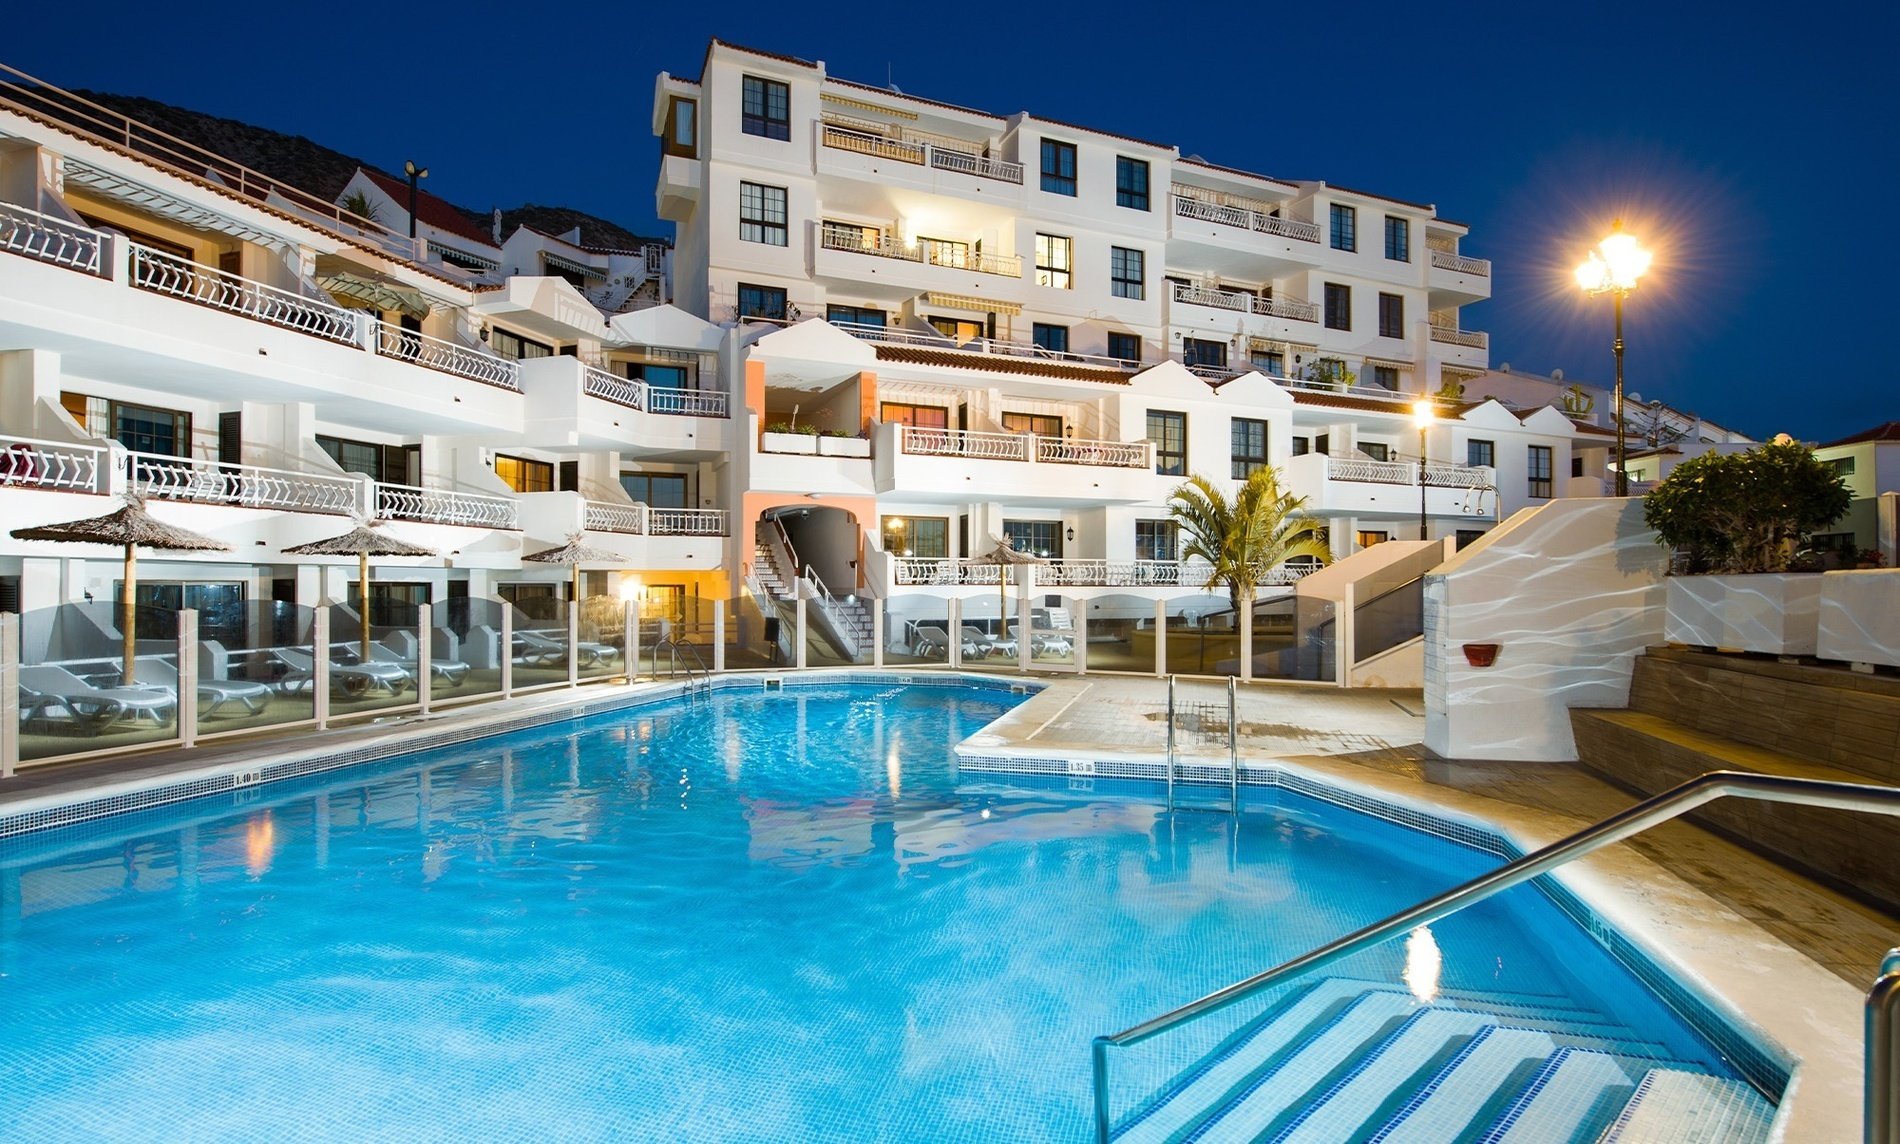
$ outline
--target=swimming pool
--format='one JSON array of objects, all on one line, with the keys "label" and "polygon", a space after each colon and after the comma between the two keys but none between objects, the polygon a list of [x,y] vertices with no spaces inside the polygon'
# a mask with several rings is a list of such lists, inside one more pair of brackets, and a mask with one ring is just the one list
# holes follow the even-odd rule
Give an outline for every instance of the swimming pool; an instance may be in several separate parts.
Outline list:
[{"label": "swimming pool", "polygon": [[[12,1139],[475,1139],[908,1140],[1085,1139],[1089,1126],[1087,1042],[1277,962],[1498,864],[1494,856],[1280,790],[1246,790],[1241,816],[1162,811],[1150,785],[959,781],[949,748],[1023,699],[1005,689],[812,684],[774,692],[728,689],[14,840],[0,850],[0,1137]],[[1591,1036],[1728,1076],[1718,1055],[1528,886],[1431,928],[1434,993],[1543,999],[1550,1012],[1592,1013]],[[1415,945],[1361,955],[1342,974],[1400,983],[1421,963]]]}]

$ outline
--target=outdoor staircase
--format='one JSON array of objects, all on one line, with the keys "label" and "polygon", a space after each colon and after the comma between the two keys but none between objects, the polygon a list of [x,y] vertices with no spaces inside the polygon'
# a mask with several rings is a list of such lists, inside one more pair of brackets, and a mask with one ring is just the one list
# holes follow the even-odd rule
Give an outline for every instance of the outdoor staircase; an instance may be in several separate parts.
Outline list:
[{"label": "outdoor staircase", "polygon": [[[831,598],[808,600],[808,609],[820,609],[842,641],[821,629],[820,635],[833,646],[834,651],[846,658],[855,658],[859,650],[872,647],[874,624],[868,605],[863,599]],[[796,570],[781,569],[774,547],[766,540],[762,538],[756,543],[752,574],[760,590],[774,600],[791,601],[796,599]]]},{"label": "outdoor staircase", "polygon": [[1399,985],[1325,977],[1279,999],[1267,1012],[1242,1027],[1116,1126],[1113,1139],[1125,1143],[1251,1140],[1305,1144],[1350,1140],[1390,1144],[1531,1144],[1590,1141],[1752,1144],[1769,1138],[1775,1107],[1746,1083],[1710,1075],[1704,1067],[1670,1059],[1662,1046],[1630,1041],[1610,1016],[1555,997],[1494,998],[1447,992],[1424,1004]]},{"label": "outdoor staircase", "polygon": [[756,544],[753,572],[762,590],[774,599],[795,599],[795,594],[785,574],[779,567],[771,545],[762,538]]}]

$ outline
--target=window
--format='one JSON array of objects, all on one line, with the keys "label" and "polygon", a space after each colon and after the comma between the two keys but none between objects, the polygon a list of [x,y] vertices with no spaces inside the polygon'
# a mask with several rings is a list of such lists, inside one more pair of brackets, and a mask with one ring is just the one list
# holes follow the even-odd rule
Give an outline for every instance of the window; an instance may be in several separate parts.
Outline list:
[{"label": "window", "polygon": [[884,310],[850,305],[830,304],[827,309],[827,322],[840,323],[865,326],[882,327],[887,326],[887,314]]},{"label": "window", "polygon": [[489,345],[499,356],[512,360],[526,360],[554,356],[554,350],[551,345],[525,338],[509,330],[497,327],[491,331]]},{"label": "window", "polygon": [[1370,367],[1372,385],[1393,391],[1398,390],[1399,380],[1399,371],[1397,367],[1386,365],[1375,364]]},{"label": "window", "polygon": [[1260,371],[1270,376],[1285,377],[1285,356],[1283,351],[1271,350],[1255,350],[1250,357],[1250,364]]},{"label": "window", "polygon": [[1532,445],[1528,447],[1529,488],[1528,495],[1534,498],[1552,498],[1553,447]]},{"label": "window", "polygon": [[1388,293],[1380,293],[1378,311],[1379,336],[1390,338],[1404,338],[1404,300],[1402,296]]},{"label": "window", "polygon": [[92,435],[114,439],[131,451],[166,456],[190,456],[192,430],[190,413],[133,404],[66,391],[61,394],[61,405]]},{"label": "window", "polygon": [[654,388],[679,389],[697,388],[692,381],[692,372],[686,365],[663,364],[639,361],[624,361],[620,363],[623,376],[631,380],[639,380]]},{"label": "window", "polygon": [[1076,160],[1077,150],[1074,144],[1044,138],[1041,142],[1041,190],[1074,197],[1077,193],[1076,182]]},{"label": "window", "polygon": [[500,480],[518,493],[554,491],[554,472],[552,463],[539,461],[502,454],[495,456],[494,472]]},{"label": "window", "polygon": [[[430,584],[420,582],[395,582],[378,580],[370,584],[369,622],[374,626],[400,626],[413,628],[418,622],[420,605],[431,602]],[[361,585],[352,579],[348,587],[346,598],[349,608],[361,609]]]},{"label": "window", "polygon": [[1478,530],[1458,529],[1456,533],[1456,548],[1462,550],[1484,535],[1486,530]]},{"label": "window", "polygon": [[1472,467],[1495,467],[1495,446],[1493,440],[1471,439],[1467,443],[1467,464]]},{"label": "window", "polygon": [[985,329],[983,323],[946,316],[930,316],[925,320],[936,330],[960,344],[985,336]]},{"label": "window", "polygon": [[1016,521],[1004,520],[1004,535],[1016,551],[1029,553],[1046,558],[1057,558],[1061,556],[1062,532],[1062,521]]},{"label": "window", "polygon": [[1180,476],[1186,475],[1186,414],[1179,412],[1151,410],[1146,414],[1147,438],[1154,443],[1156,456],[1156,472],[1161,475]]},{"label": "window", "polygon": [[1128,333],[1111,332],[1107,335],[1108,351],[1107,356],[1137,365],[1141,359],[1141,339],[1139,335]]},{"label": "window", "polygon": [[1356,208],[1340,204],[1332,204],[1330,208],[1330,244],[1332,248],[1349,252],[1356,252]]},{"label": "window", "polygon": [[942,559],[948,557],[948,518],[934,518],[884,517],[882,523],[885,552],[899,556]]},{"label": "window", "polygon": [[1205,339],[1183,338],[1183,360],[1185,365],[1191,369],[1203,367],[1213,370],[1223,370],[1227,368],[1228,354],[1228,345],[1224,342]]},{"label": "window", "polygon": [[1140,300],[1145,299],[1145,255],[1142,250],[1117,247],[1111,247],[1111,294],[1116,297]]},{"label": "window", "polygon": [[786,320],[789,310],[786,290],[780,288],[739,283],[737,288],[738,298],[738,315],[741,319],[754,318],[774,320]]},{"label": "window", "polygon": [[1384,462],[1390,459],[1389,447],[1382,443],[1362,442],[1357,446],[1359,451],[1375,461]]},{"label": "window", "polygon": [[663,154],[691,158],[697,157],[696,132],[696,118],[697,104],[695,100],[672,96],[669,100],[667,114],[668,126],[663,141]]},{"label": "window", "polygon": [[948,427],[948,408],[887,401],[880,404],[880,420],[915,427],[943,429]]},{"label": "window", "polygon": [[1072,250],[1073,240],[1069,238],[1038,233],[1035,242],[1036,264],[1036,285],[1063,289],[1071,289]]},{"label": "window", "polygon": [[1173,563],[1178,560],[1177,551],[1178,531],[1174,521],[1159,519],[1135,521],[1135,559]]},{"label": "window", "polygon": [[928,264],[959,269],[968,269],[972,267],[969,244],[965,242],[920,236],[918,242]]},{"label": "window", "polygon": [[1579,455],[1573,455],[1571,462],[1571,471],[1570,475],[1574,478],[1579,478],[1584,475],[1583,462],[1583,458]]},{"label": "window", "polygon": [[1231,475],[1233,479],[1244,480],[1260,469],[1266,468],[1268,463],[1267,422],[1263,420],[1236,417],[1231,421]]},{"label": "window", "polygon": [[1389,532],[1383,531],[1359,530],[1356,534],[1357,547],[1363,549],[1391,540]]},{"label": "window", "polygon": [[1409,262],[1409,221],[1404,218],[1385,216],[1385,259],[1405,262]]},{"label": "window", "polygon": [[1292,437],[1292,456],[1305,455],[1311,451],[1310,438],[1302,436]]},{"label": "window", "polygon": [[1007,411],[1002,414],[1001,423],[1005,431],[1015,433],[1030,433],[1038,436],[1058,438],[1063,437],[1063,423],[1059,416],[1033,414]]},{"label": "window", "polygon": [[825,218],[821,225],[821,244],[824,248],[874,254],[883,251],[883,231],[879,227]]},{"label": "window", "polygon": [[1150,210],[1149,189],[1149,162],[1122,156],[1118,156],[1116,162],[1116,201],[1119,206],[1145,211]]},{"label": "window", "polygon": [[344,471],[366,476],[380,483],[412,485],[420,484],[420,445],[387,445],[346,439],[318,434],[315,439],[318,446]]},{"label": "window", "polygon": [[780,140],[789,140],[789,86],[783,82],[748,75],[743,77],[742,118],[742,129],[745,134]]},{"label": "window", "polygon": [[742,182],[740,186],[741,224],[740,236],[742,240],[784,247],[788,245],[787,194],[785,188]]},{"label": "window", "polygon": [[1351,287],[1327,282],[1324,286],[1324,324],[1326,328],[1347,331],[1351,331]]},{"label": "window", "polygon": [[1034,322],[1032,339],[1034,344],[1042,349],[1061,352],[1067,352],[1069,344],[1069,326]]},{"label": "window", "polygon": [[683,508],[690,507],[687,497],[687,475],[675,472],[621,472],[620,483],[630,499],[653,508]]},{"label": "window", "polygon": [[1835,474],[1842,477],[1854,476],[1856,472],[1856,459],[1853,455],[1827,459],[1822,462]]}]

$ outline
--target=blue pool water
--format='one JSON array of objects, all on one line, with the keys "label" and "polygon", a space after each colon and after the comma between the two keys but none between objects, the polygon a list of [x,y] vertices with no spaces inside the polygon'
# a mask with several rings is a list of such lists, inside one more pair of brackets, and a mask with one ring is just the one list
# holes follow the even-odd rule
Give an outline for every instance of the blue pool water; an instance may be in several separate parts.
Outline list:
[{"label": "blue pool water", "polygon": [[[949,747],[1022,700],[1001,690],[823,685],[772,693],[723,691],[682,704],[636,709],[270,787],[4,844],[0,860],[0,1140],[199,1139],[1082,1140],[1088,1131],[1088,1042],[1272,964],[1493,866],[1499,859],[1283,791],[1248,791],[1242,816],[1162,811],[1150,786],[1045,789],[957,777]],[[1434,928],[1442,987],[1587,1000],[1675,1058],[1720,1067],[1713,1054],[1534,892],[1518,891]],[[1396,944],[1350,963],[1355,975],[1399,980],[1406,958]]]}]

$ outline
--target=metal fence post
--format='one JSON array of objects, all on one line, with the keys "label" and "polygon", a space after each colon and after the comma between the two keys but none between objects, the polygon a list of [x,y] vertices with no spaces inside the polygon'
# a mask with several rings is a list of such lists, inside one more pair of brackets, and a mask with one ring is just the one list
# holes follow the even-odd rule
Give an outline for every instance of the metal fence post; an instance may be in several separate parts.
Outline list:
[{"label": "metal fence post", "polygon": [[575,598],[568,602],[567,613],[567,683],[570,688],[578,685],[579,625],[580,598],[577,593]]},{"label": "metal fence post", "polygon": [[629,684],[636,682],[638,677],[639,657],[639,645],[638,616],[635,603],[630,600],[623,600],[622,633],[622,646],[623,664],[626,668],[627,680]]},{"label": "metal fence post", "polygon": [[503,698],[511,698],[513,686],[513,658],[512,654],[513,632],[513,607],[506,599],[499,602],[501,621],[499,637],[500,692]]},{"label": "metal fence post", "polygon": [[882,600],[870,599],[872,619],[873,657],[872,664],[873,668],[882,668],[884,664],[886,616]]},{"label": "metal fence post", "polygon": [[795,647],[794,666],[798,669],[805,669],[807,665],[807,655],[808,649],[807,634],[808,601],[801,596],[795,603]]},{"label": "metal fence post", "polygon": [[329,664],[330,660],[330,607],[320,603],[313,611],[312,640],[312,675],[311,682],[314,719],[319,730],[326,729],[330,714]]},{"label": "metal fence post", "polygon": [[18,681],[20,654],[20,618],[16,613],[0,614],[0,779],[13,777],[17,769],[20,749],[20,715]]},{"label": "metal fence post", "polygon": [[1154,672],[1156,679],[1166,675],[1167,658],[1166,653],[1167,632],[1166,621],[1166,602],[1158,598],[1155,603],[1155,659]]},{"label": "metal fence post", "polygon": [[176,701],[177,729],[181,747],[194,748],[198,732],[198,679],[199,675],[198,642],[198,611],[188,608],[177,612],[177,674],[178,681]]},{"label": "metal fence post", "polygon": [[429,711],[432,697],[432,646],[433,626],[431,605],[425,603],[418,606],[418,636],[415,685],[419,712],[426,715]]},{"label": "metal fence post", "polygon": [[713,658],[712,669],[716,674],[725,672],[726,650],[726,625],[727,621],[726,602],[723,598],[713,600]]},{"label": "metal fence post", "polygon": [[1239,679],[1251,682],[1253,675],[1253,647],[1254,625],[1253,619],[1255,602],[1250,595],[1241,600],[1239,614],[1237,618],[1240,625],[1239,636]]},{"label": "metal fence post", "polygon": [[948,641],[947,655],[950,668],[961,669],[961,599],[953,596],[948,602],[948,617],[947,621]]}]

